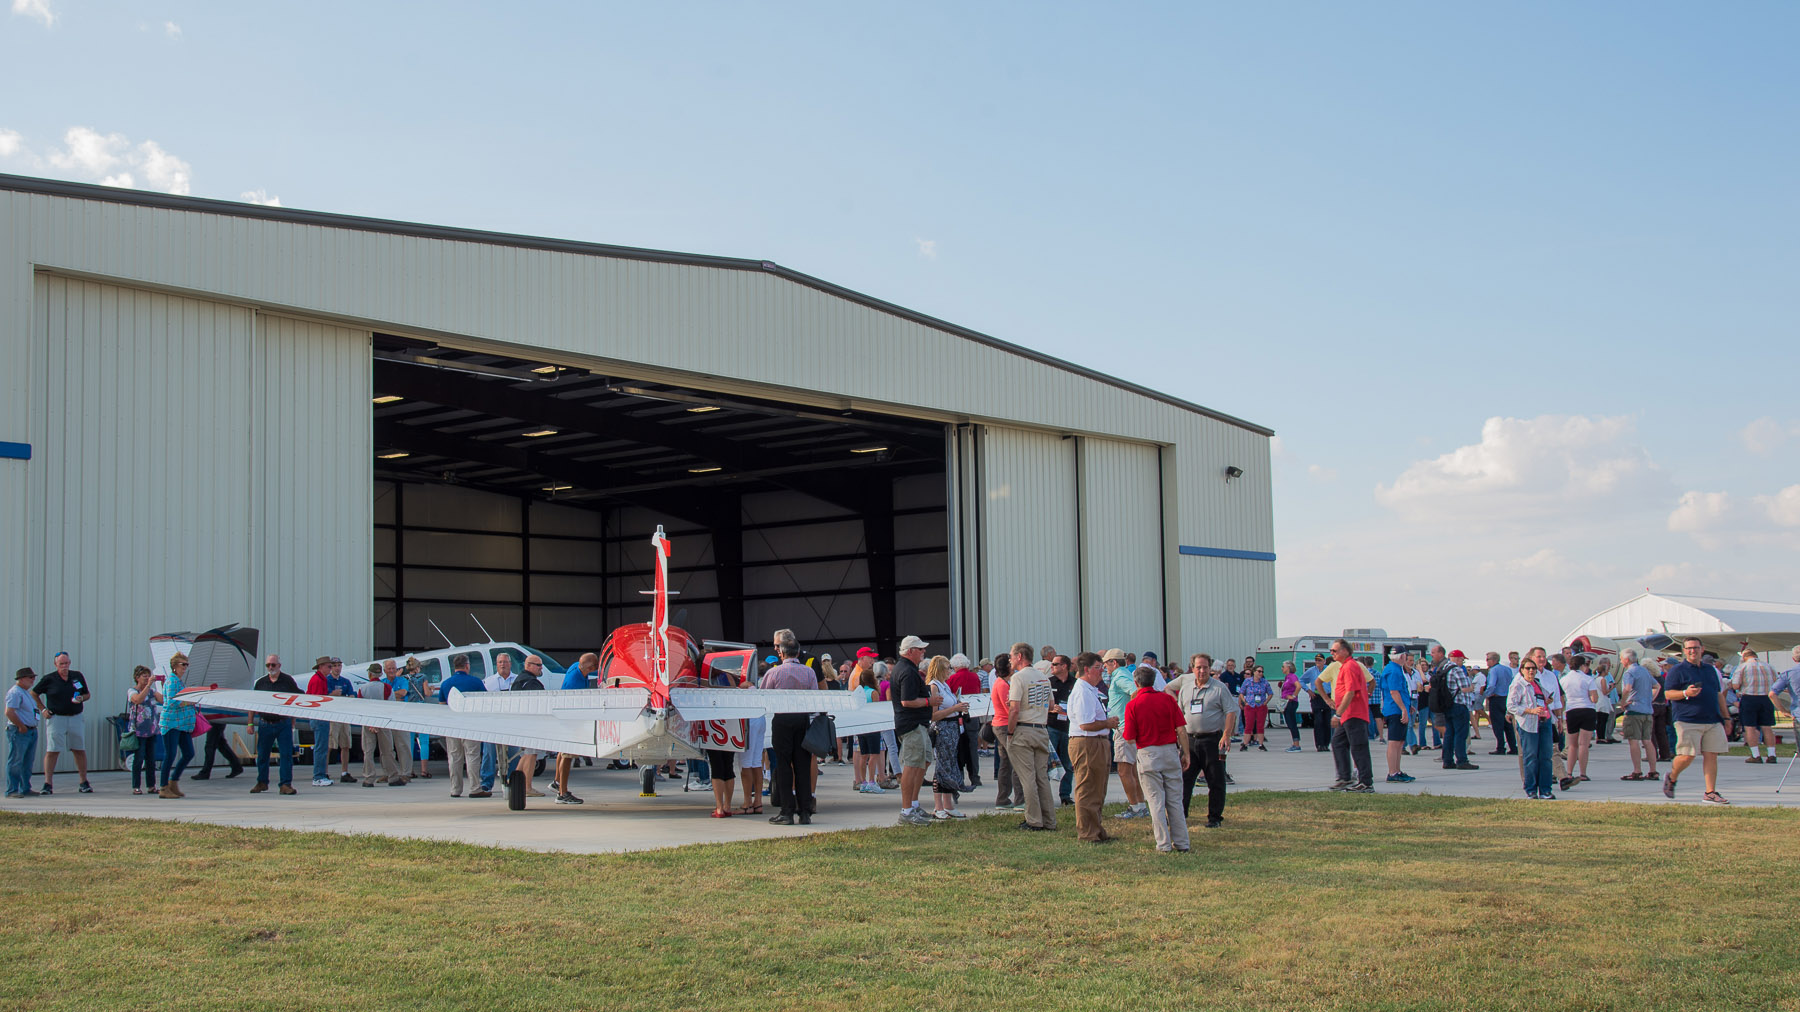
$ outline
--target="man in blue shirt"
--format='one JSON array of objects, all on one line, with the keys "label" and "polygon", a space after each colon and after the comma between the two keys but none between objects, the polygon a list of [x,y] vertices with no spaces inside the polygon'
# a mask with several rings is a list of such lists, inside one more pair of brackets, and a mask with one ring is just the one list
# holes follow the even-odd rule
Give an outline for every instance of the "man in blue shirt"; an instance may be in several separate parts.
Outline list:
[{"label": "man in blue shirt", "polygon": [[[1658,780],[1659,776],[1656,767],[1657,753],[1652,741],[1654,730],[1654,706],[1660,689],[1654,676],[1640,663],[1636,649],[1626,649],[1621,652],[1620,662],[1627,665],[1621,676],[1623,715],[1621,723],[1622,733],[1628,745],[1633,772],[1620,778],[1626,780]],[[1649,762],[1648,776],[1641,771],[1640,751]]]},{"label": "man in blue shirt", "polygon": [[1677,744],[1670,774],[1664,781],[1663,794],[1673,799],[1677,779],[1698,754],[1702,756],[1705,787],[1704,802],[1723,805],[1730,803],[1717,792],[1718,755],[1727,751],[1730,722],[1717,670],[1703,662],[1703,646],[1698,638],[1687,638],[1683,644],[1683,661],[1670,666],[1665,678],[1664,695],[1670,701],[1677,734]]},{"label": "man in blue shirt", "polygon": [[[491,797],[491,782],[483,783],[481,779],[481,742],[445,736],[444,743],[453,797],[462,797],[465,779],[469,786],[480,788],[469,792],[471,798]],[[452,659],[452,674],[439,682],[438,701],[446,704],[452,690],[469,693],[486,691],[484,683],[469,672],[469,660],[467,655],[458,655]]]},{"label": "man in blue shirt", "polygon": [[1410,660],[1410,652],[1403,649],[1391,654],[1380,676],[1378,685],[1381,709],[1387,736],[1386,756],[1388,770],[1387,783],[1408,783],[1416,779],[1400,771],[1400,762],[1406,746],[1407,726],[1410,719],[1410,694],[1406,673]]},{"label": "man in blue shirt", "polygon": [[1507,720],[1506,701],[1511,682],[1516,673],[1513,667],[1501,662],[1499,652],[1489,651],[1486,655],[1488,670],[1485,699],[1490,727],[1494,734],[1497,747],[1489,755],[1519,754],[1515,727]]}]

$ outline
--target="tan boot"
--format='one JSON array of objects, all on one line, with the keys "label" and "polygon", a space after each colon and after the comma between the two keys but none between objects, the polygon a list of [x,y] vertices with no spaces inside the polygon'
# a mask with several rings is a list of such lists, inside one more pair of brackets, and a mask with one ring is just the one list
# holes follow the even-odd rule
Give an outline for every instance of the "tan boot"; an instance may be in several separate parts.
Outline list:
[{"label": "tan boot", "polygon": [[167,785],[167,790],[171,791],[176,798],[185,798],[185,793],[179,787],[178,782],[172,781]]},{"label": "tan boot", "polygon": [[172,789],[172,785],[165,785],[159,790],[158,797],[165,799],[175,799],[181,796]]}]

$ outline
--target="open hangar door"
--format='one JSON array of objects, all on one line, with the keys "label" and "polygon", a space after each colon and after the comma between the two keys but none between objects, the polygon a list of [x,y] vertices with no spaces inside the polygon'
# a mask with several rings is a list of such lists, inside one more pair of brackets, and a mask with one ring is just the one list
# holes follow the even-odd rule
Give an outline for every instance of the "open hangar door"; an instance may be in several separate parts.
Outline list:
[{"label": "open hangar door", "polygon": [[376,334],[373,378],[375,641],[377,651],[401,653],[487,638],[524,641],[568,664],[620,624],[647,619],[652,570],[649,535],[661,524],[671,538],[672,620],[700,637],[767,644],[773,629],[792,627],[808,649],[844,660],[865,644],[891,655],[907,633],[948,645],[950,617],[944,426],[934,423],[797,405],[772,389],[767,397],[747,397],[597,374],[544,361],[504,357]]}]

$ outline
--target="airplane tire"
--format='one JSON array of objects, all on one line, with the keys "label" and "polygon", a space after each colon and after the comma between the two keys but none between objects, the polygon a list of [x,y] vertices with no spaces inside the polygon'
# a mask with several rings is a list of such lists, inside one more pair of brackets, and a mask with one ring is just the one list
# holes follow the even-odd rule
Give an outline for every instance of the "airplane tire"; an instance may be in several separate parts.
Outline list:
[{"label": "airplane tire", "polygon": [[657,766],[648,765],[640,767],[640,794],[644,796],[653,796],[655,793]]},{"label": "airplane tire", "polygon": [[509,809],[515,811],[520,811],[526,809],[526,799],[523,773],[515,770],[506,777],[507,804]]}]

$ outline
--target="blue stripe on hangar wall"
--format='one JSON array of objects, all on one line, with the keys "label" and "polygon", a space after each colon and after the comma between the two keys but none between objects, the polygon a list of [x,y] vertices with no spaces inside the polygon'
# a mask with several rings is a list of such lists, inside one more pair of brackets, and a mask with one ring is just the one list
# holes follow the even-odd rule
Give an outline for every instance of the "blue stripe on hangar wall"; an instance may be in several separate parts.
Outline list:
[{"label": "blue stripe on hangar wall", "polygon": [[1180,545],[1179,554],[1184,555],[1272,562],[1276,560],[1276,554],[1269,552],[1264,552]]},{"label": "blue stripe on hangar wall", "polygon": [[31,456],[31,447],[29,443],[13,442],[0,442],[0,459],[12,459],[29,460]]}]

